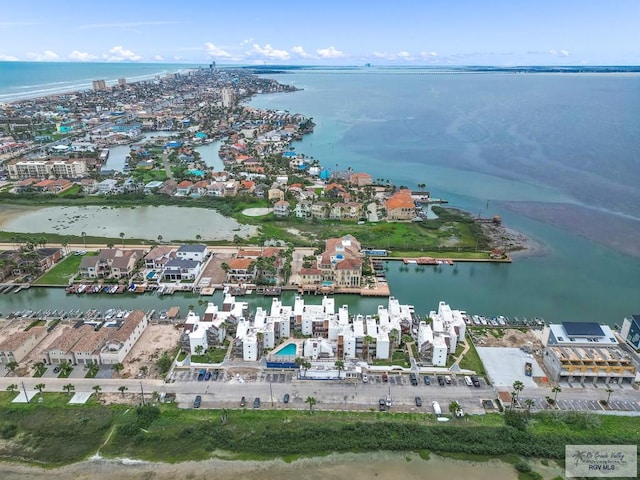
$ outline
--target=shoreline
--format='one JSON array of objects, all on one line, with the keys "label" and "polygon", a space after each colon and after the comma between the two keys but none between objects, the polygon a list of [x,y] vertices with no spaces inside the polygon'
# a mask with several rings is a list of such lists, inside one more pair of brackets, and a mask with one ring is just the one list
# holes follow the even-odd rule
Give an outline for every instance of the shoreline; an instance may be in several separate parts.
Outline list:
[{"label": "shoreline", "polygon": [[[265,480],[280,476],[310,480],[332,478],[348,478],[352,480],[366,480],[374,477],[383,480],[395,480],[400,476],[409,480],[436,480],[446,475],[449,480],[465,480],[469,478],[488,480],[517,480],[517,472],[511,464],[499,459],[488,458],[484,461],[458,459],[431,453],[427,461],[416,452],[376,451],[363,453],[332,453],[326,456],[304,457],[288,462],[280,458],[268,460],[228,460],[213,458],[208,460],[171,463],[148,462],[125,458],[111,459],[96,457],[61,467],[47,468],[8,462],[0,464],[0,472],[4,480],[31,479],[50,479],[54,480],[72,478],[77,479],[110,480],[116,478],[171,480],[177,478],[209,478],[214,471],[216,480],[230,480],[240,479]],[[545,477],[550,479],[561,473],[561,467],[547,467],[549,471]],[[532,458],[534,469],[538,469],[540,462]]]}]

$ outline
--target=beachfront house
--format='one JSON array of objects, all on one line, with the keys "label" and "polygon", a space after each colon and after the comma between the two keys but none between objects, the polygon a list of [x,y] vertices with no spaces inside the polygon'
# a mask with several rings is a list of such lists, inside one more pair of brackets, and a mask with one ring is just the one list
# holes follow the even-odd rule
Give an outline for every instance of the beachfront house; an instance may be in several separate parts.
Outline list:
[{"label": "beachfront house", "polygon": [[145,312],[141,310],[135,310],[130,313],[123,319],[118,319],[114,321],[106,322],[102,328],[105,329],[107,334],[106,341],[100,352],[100,362],[103,364],[111,364],[122,363],[126,357],[143,333],[148,325],[148,318]]},{"label": "beachfront house", "polygon": [[385,207],[387,214],[387,221],[412,221],[416,216],[416,206],[411,194],[411,191],[407,189],[401,189],[392,195],[385,203]]}]

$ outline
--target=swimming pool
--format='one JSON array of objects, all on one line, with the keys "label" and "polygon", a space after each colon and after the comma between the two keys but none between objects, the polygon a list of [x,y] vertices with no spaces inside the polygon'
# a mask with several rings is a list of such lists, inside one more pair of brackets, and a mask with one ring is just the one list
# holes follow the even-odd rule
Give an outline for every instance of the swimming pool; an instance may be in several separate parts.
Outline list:
[{"label": "swimming pool", "polygon": [[284,357],[288,356],[291,357],[296,356],[297,350],[297,345],[294,343],[290,343],[286,345],[282,348],[282,349],[276,352],[275,355],[277,357]]}]

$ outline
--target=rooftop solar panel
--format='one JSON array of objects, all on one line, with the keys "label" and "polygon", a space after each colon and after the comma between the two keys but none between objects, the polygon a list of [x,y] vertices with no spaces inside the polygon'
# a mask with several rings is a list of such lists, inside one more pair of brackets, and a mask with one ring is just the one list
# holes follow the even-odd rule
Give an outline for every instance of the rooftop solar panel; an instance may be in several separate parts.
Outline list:
[{"label": "rooftop solar panel", "polygon": [[599,324],[594,322],[563,322],[562,324],[564,329],[569,336],[577,336],[600,337],[605,335],[601,328]]}]

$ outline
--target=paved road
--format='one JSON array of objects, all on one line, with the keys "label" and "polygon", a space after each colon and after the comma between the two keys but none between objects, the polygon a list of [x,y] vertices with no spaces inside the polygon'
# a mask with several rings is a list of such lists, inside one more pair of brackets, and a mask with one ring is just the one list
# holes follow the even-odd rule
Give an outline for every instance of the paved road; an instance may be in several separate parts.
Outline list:
[{"label": "paved road", "polygon": [[[117,393],[120,386],[127,386],[129,394],[144,391],[148,397],[152,392],[176,394],[176,400],[181,407],[190,408],[196,395],[202,395],[202,408],[239,408],[240,399],[244,396],[249,407],[257,396],[261,399],[261,408],[308,408],[304,401],[310,395],[317,400],[316,409],[355,410],[365,411],[378,408],[378,399],[392,396],[394,411],[418,411],[432,413],[431,401],[437,400],[445,413],[451,401],[460,403],[465,413],[480,414],[487,411],[482,405],[482,400],[491,400],[497,398],[493,387],[483,384],[479,387],[467,387],[461,378],[454,379],[454,384],[440,387],[432,376],[432,384],[427,386],[421,381],[418,386],[411,386],[407,375],[390,375],[388,383],[382,382],[380,375],[370,375],[368,384],[364,384],[359,380],[319,381],[297,378],[294,371],[271,371],[256,369],[257,374],[242,376],[225,376],[222,372],[216,381],[197,381],[198,370],[186,368],[174,371],[175,380],[166,384],[163,380],[139,379],[32,378],[0,377],[0,389],[5,390],[12,383],[33,393],[37,384],[45,383],[45,392],[62,392],[65,385],[73,383],[76,392],[92,392],[93,385],[100,385],[103,393]],[[558,409],[569,411],[603,412],[613,410],[620,414],[640,416],[640,393],[629,386],[615,387],[609,402],[610,408],[605,409],[598,401],[607,398],[604,389],[582,388],[563,389],[557,396]],[[535,403],[533,410],[550,409],[544,397],[553,396],[549,388],[527,388],[521,394],[521,401],[531,398]],[[415,396],[421,397],[422,407],[415,407]],[[290,394],[290,402],[285,406],[283,399],[285,394]]]}]

